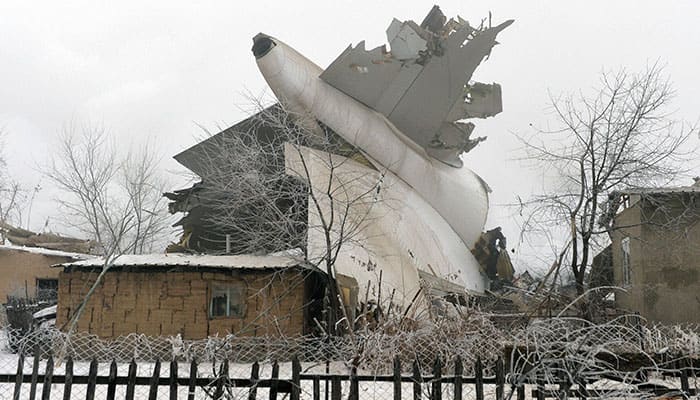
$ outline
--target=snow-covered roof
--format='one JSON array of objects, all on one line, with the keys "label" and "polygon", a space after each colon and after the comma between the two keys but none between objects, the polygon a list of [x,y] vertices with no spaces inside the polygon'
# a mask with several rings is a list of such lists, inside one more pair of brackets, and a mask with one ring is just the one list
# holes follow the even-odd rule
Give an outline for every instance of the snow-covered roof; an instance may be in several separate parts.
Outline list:
[{"label": "snow-covered roof", "polygon": [[[115,267],[201,267],[231,269],[276,269],[297,266],[306,267],[306,263],[299,257],[276,255],[204,255],[177,253],[170,253],[166,254],[121,255],[110,264]],[[100,257],[92,259],[56,265],[55,267],[101,267],[106,263],[104,258]]]},{"label": "snow-covered roof", "polygon": [[48,256],[64,257],[71,258],[77,260],[85,260],[96,257],[94,255],[79,253],[69,252],[44,248],[38,247],[34,247],[11,245],[0,245],[0,250],[8,250],[19,251]]}]

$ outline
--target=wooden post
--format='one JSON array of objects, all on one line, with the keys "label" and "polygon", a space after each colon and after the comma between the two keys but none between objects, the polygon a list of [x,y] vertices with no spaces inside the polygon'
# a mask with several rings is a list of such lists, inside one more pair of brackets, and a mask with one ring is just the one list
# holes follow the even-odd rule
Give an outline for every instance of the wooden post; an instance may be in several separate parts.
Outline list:
[{"label": "wooden post", "polygon": [[579,391],[579,397],[581,400],[585,400],[588,398],[589,394],[587,388],[587,383],[585,379],[586,378],[579,378],[577,382],[577,384],[579,388],[578,393]]},{"label": "wooden post", "polygon": [[155,363],[152,376],[149,383],[150,388],[149,389],[149,395],[148,400],[157,400],[158,389],[158,385],[160,376],[161,363],[158,358]]},{"label": "wooden post", "polygon": [[259,364],[257,361],[253,363],[251,370],[251,386],[249,389],[249,393],[248,400],[256,400],[257,394],[257,387],[259,379]]},{"label": "wooden post", "polygon": [[178,396],[178,385],[177,381],[178,377],[178,362],[173,359],[170,363],[169,389],[169,400],[177,400]]},{"label": "wooden post", "polygon": [[454,400],[462,400],[463,378],[463,366],[462,361],[460,356],[457,356],[454,363],[454,373],[455,377],[454,384]]},{"label": "wooden post", "polygon": [[272,365],[271,381],[269,393],[269,400],[276,400],[278,392],[279,374],[279,365],[277,361],[274,361]]},{"label": "wooden post", "polygon": [[340,379],[338,377],[335,377],[331,378],[331,400],[341,400],[342,394],[342,388]]},{"label": "wooden post", "polygon": [[313,378],[313,400],[320,400],[320,377],[316,374]]},{"label": "wooden post", "polygon": [[98,365],[97,361],[94,357],[90,363],[89,370],[88,383],[86,393],[86,400],[94,400],[96,385],[97,371]]},{"label": "wooden post", "polygon": [[301,366],[298,357],[295,355],[292,359],[292,385],[291,389],[290,400],[299,400],[300,396],[301,383],[300,380]]},{"label": "wooden post", "polygon": [[442,400],[442,385],[441,378],[442,380],[441,371],[441,362],[439,356],[437,356],[434,362],[433,368],[432,387],[431,400]]},{"label": "wooden post", "polygon": [[40,358],[39,353],[38,346],[34,352],[34,353],[31,382],[29,398],[31,400],[35,400],[36,396],[36,389],[38,378],[38,374]]},{"label": "wooden post", "polygon": [[499,356],[496,362],[496,371],[495,369],[496,377],[496,400],[503,400],[504,396],[505,375],[503,359]]},{"label": "wooden post", "polygon": [[23,380],[24,353],[20,353],[18,360],[16,377],[14,389],[13,400],[19,400],[21,393],[21,387]]},{"label": "wooden post", "polygon": [[688,371],[686,367],[688,363],[684,360],[683,360],[679,362],[680,369],[681,391],[682,391],[684,396],[689,396],[690,386],[689,387]]},{"label": "wooden post", "polygon": [[482,363],[480,357],[477,357],[474,368],[475,370],[475,384],[476,400],[484,400],[483,383],[483,368]]},{"label": "wooden post", "polygon": [[64,391],[63,400],[70,400],[71,396],[73,376],[73,361],[72,357],[69,357],[66,364],[65,370],[65,374]]},{"label": "wooden post", "polygon": [[402,400],[401,389],[401,384],[402,386],[401,377],[401,364],[399,356],[395,356],[393,364],[393,395],[394,400]]},{"label": "wooden post", "polygon": [[544,400],[545,398],[545,385],[543,380],[539,379],[537,379],[537,399],[540,400]]},{"label": "wooden post", "polygon": [[214,399],[218,399],[222,398],[223,394],[223,389],[224,383],[229,377],[229,366],[227,358],[221,365],[219,371],[219,376],[217,377],[215,391],[214,395]]},{"label": "wooden post", "polygon": [[350,387],[349,400],[359,400],[359,383],[357,377],[357,368],[354,364],[351,369],[350,376]]},{"label": "wooden post", "polygon": [[188,391],[188,395],[187,400],[195,400],[196,385],[197,371],[197,365],[196,360],[193,359],[190,364],[189,378]]},{"label": "wooden post", "polygon": [[49,356],[46,366],[45,371],[45,375],[42,390],[42,395],[41,400],[50,400],[51,389],[53,376],[54,362],[53,357]]},{"label": "wooden post", "polygon": [[522,385],[517,386],[517,400],[525,400],[525,383],[521,384]]},{"label": "wooden post", "polygon": [[135,391],[135,385],[137,370],[137,364],[133,358],[129,365],[126,393],[125,400],[133,400]]},{"label": "wooden post", "polygon": [[107,400],[115,400],[116,387],[117,369],[117,363],[113,360],[110,365],[110,370],[108,380],[107,396]]},{"label": "wooden post", "polygon": [[413,363],[413,396],[414,400],[421,400],[422,394],[422,379],[419,366],[416,360]]}]

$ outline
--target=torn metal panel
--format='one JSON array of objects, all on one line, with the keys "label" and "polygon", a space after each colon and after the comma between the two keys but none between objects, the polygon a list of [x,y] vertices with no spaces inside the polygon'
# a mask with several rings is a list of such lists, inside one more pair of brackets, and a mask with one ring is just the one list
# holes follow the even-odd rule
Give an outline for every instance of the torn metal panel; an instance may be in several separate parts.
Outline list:
[{"label": "torn metal panel", "polygon": [[498,83],[487,84],[476,82],[471,84],[466,85],[464,89],[464,102],[456,102],[446,119],[451,121],[468,118],[488,118],[496,115],[502,111],[502,96],[501,87]]},{"label": "torn metal panel", "polygon": [[488,85],[479,83],[468,85],[469,80],[482,60],[488,56],[496,42],[497,34],[511,24],[512,19],[494,27],[473,28],[461,18],[447,20],[436,5],[419,27],[414,21],[401,22],[395,18],[387,30],[387,36],[392,50],[388,53],[383,45],[367,52],[363,41],[356,47],[348,47],[320,76],[324,81],[384,115],[400,130],[416,143],[427,149],[432,156],[456,167],[461,167],[459,155],[472,149],[481,139],[470,140],[471,127],[455,124],[459,120],[469,118],[483,118],[495,115],[502,110],[500,86],[496,84]]},{"label": "torn metal panel", "polygon": [[321,74],[321,79],[334,82],[334,86],[359,101],[372,108],[375,106],[401,69],[401,62],[391,57],[387,52],[385,46],[377,47],[369,51],[365,51],[365,42],[361,41],[356,47],[349,46],[328,69]]},{"label": "torn metal panel", "polygon": [[423,39],[418,32],[414,24],[410,24],[406,22],[402,22],[394,18],[386,32],[390,46],[392,56],[399,60],[403,60],[415,58],[419,57],[419,52],[425,49],[427,45],[427,40]]}]

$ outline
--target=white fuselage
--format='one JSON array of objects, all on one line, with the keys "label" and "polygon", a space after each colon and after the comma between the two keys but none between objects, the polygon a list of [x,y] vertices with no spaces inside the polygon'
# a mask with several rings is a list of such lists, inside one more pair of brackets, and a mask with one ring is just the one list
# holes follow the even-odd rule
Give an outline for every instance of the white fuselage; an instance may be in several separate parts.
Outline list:
[{"label": "white fuselage", "polygon": [[421,196],[441,216],[460,238],[467,249],[472,248],[484,228],[488,210],[488,196],[486,186],[477,175],[466,167],[460,168],[451,167],[428,156],[424,150],[409,139],[381,114],[373,110],[331,86],[319,78],[322,69],[290,47],[276,39],[272,39],[275,44],[266,54],[257,59],[258,67],[272,90],[281,102],[294,112],[308,113],[329,127],[347,141],[363,151],[380,170],[387,170],[396,175]]}]

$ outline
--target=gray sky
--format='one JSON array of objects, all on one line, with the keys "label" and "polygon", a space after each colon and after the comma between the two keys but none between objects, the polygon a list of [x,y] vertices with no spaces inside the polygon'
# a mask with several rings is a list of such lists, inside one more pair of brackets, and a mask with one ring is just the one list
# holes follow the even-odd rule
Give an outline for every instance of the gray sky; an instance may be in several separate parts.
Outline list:
[{"label": "gray sky", "polygon": [[[251,54],[252,36],[261,31],[281,39],[324,68],[348,45],[366,39],[368,48],[385,43],[385,31],[392,18],[421,20],[434,3],[417,1],[385,2],[366,1],[244,2],[229,1],[86,1],[36,2],[4,0],[0,4],[0,125],[5,133],[5,150],[10,172],[29,190],[41,180],[34,166],[48,155],[62,126],[71,121],[104,124],[124,148],[147,137],[158,143],[175,189],[186,184],[183,173],[169,157],[194,144],[201,133],[198,123],[212,130],[235,123],[245,116],[247,91],[259,96],[267,88]],[[475,73],[474,80],[502,83],[504,113],[485,121],[478,120],[475,135],[485,135],[490,138],[467,156],[466,163],[493,187],[492,212],[488,226],[503,225],[513,245],[517,245],[517,227],[500,204],[514,202],[516,194],[524,198],[542,186],[542,173],[513,160],[519,155],[512,132],[527,132],[531,124],[545,128],[552,117],[548,112],[548,90],[555,94],[592,88],[602,70],[626,67],[635,72],[658,59],[664,63],[677,91],[675,116],[695,123],[700,116],[700,80],[696,74],[700,60],[700,3],[692,1],[546,1],[531,2],[515,1],[444,1],[439,4],[448,18],[458,14],[475,25],[491,11],[494,24],[511,18],[517,21],[498,36],[501,43]],[[35,201],[31,229],[39,229],[54,212],[55,192],[45,181]],[[59,232],[63,228],[52,220],[48,227]]]}]

